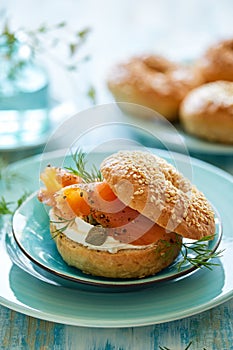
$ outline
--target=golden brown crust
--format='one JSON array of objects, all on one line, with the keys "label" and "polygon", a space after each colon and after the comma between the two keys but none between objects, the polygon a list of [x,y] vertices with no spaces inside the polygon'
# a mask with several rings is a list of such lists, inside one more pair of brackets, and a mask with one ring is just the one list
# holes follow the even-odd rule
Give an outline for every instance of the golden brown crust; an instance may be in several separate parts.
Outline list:
[{"label": "golden brown crust", "polygon": [[[121,250],[116,253],[111,253],[107,251],[104,251],[89,249],[80,244],[75,242],[68,238],[63,233],[59,233],[54,239],[60,254],[66,263],[79,269],[86,273],[98,276],[113,278],[141,278],[150,275],[154,275],[171,264],[180,252],[182,238],[174,233],[167,234],[163,241],[160,241],[143,249],[129,249]],[[51,225],[50,229],[52,233],[56,229],[54,225]]]},{"label": "golden brown crust", "polygon": [[197,65],[197,70],[203,77],[206,83],[208,82],[220,80],[233,81],[233,39],[229,39],[227,40],[223,40],[217,43],[210,46],[205,52],[202,57],[198,60]]},{"label": "golden brown crust", "polygon": [[218,81],[203,85],[191,91],[183,101],[180,107],[180,120],[186,131],[196,136],[212,141],[224,143],[233,144],[233,82],[222,81]]},{"label": "golden brown crust", "polygon": [[108,86],[117,101],[135,103],[152,109],[159,113],[171,121],[177,119],[179,104],[187,93],[193,88],[201,84],[202,80],[197,72],[194,72],[192,68],[176,64],[160,56],[153,55],[149,56],[135,57],[128,61],[128,62],[116,65],[112,71],[108,79]]},{"label": "golden brown crust", "polygon": [[196,239],[200,239],[205,236],[214,234],[215,230],[214,213],[205,196],[186,179],[171,165],[164,160],[148,152],[134,151],[123,151],[112,155],[105,159],[101,165],[101,171],[103,176],[118,198],[126,205],[140,212],[154,222],[170,231],[173,231],[187,238]]}]

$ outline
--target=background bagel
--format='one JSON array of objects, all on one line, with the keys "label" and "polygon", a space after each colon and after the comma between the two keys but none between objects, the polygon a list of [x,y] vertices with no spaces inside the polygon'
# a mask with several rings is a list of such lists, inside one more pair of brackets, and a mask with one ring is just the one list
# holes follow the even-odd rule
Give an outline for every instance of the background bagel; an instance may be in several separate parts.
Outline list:
[{"label": "background bagel", "polygon": [[185,130],[189,133],[207,140],[229,144],[233,144],[233,82],[223,81],[216,81],[201,86],[191,91],[182,102],[180,108],[180,120]]},{"label": "background bagel", "polygon": [[[170,121],[177,120],[179,105],[187,93],[193,88],[201,84],[202,80],[201,76],[190,67],[172,62],[164,57],[156,55],[134,57],[125,63],[118,64],[114,67],[108,77],[107,83],[110,90],[118,102],[126,102],[133,103],[147,107],[159,113]],[[147,112],[144,117],[148,116]],[[143,116],[142,112],[139,116]]]},{"label": "background bagel", "polygon": [[228,39],[226,40],[222,40],[210,46],[204,53],[197,62],[196,67],[198,73],[202,75],[205,82],[210,82],[220,80],[233,81],[233,39]]}]

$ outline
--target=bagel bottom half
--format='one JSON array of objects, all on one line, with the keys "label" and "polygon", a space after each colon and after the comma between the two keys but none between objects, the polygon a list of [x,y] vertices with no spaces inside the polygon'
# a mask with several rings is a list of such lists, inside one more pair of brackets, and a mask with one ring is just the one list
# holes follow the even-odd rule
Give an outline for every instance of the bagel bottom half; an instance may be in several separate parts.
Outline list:
[{"label": "bagel bottom half", "polygon": [[[132,249],[124,249],[120,250],[116,253],[111,253],[107,251],[102,251],[95,249],[90,249],[68,238],[65,234],[61,232],[54,237],[54,238],[58,251],[65,262],[69,265],[75,267],[88,274],[111,278],[141,278],[146,276],[153,275],[157,273],[171,264],[179,254],[181,248],[182,238],[174,232],[167,233],[165,238],[145,247]],[[50,233],[54,232],[56,228],[53,223],[50,226]]]}]

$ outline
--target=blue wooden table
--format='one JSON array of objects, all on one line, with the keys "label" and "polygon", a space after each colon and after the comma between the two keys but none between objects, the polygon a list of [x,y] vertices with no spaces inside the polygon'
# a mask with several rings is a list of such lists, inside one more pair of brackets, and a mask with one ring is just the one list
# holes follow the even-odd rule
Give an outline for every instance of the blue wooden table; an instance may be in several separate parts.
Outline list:
[{"label": "blue wooden table", "polygon": [[233,299],[209,311],[204,312],[198,315],[181,320],[162,324],[136,328],[114,329],[98,329],[69,326],[41,320],[26,316],[10,310],[4,307],[0,306],[0,317],[1,321],[0,336],[1,342],[0,349],[33,349],[37,350],[44,349],[71,349],[86,350],[90,349],[97,350],[126,350],[157,349],[161,346],[176,350],[184,350],[191,341],[192,343],[189,349],[196,350],[206,349],[211,350],[233,350],[233,322],[232,318],[233,310]]},{"label": "blue wooden table", "polygon": [[[210,41],[223,37],[233,35],[232,19],[233,9],[233,2],[229,0],[224,0],[220,2],[216,0],[194,0],[190,1],[178,0],[155,1],[151,0],[139,1],[128,1],[61,0],[57,2],[47,1],[10,0],[0,5],[0,11],[3,5],[15,26],[34,26],[45,21],[56,23],[66,20],[72,26],[92,26],[93,32],[87,45],[92,57],[90,64],[80,76],[69,76],[63,73],[48,60],[48,67],[52,83],[51,88],[54,95],[61,101],[72,100],[78,110],[91,106],[89,101],[76,97],[83,93],[89,82],[93,83],[97,92],[97,103],[104,103],[112,101],[106,89],[105,80],[106,72],[113,62],[135,53],[147,51],[157,51],[167,54],[173,58],[189,60],[196,57]],[[192,316],[170,322],[146,326],[125,328],[95,328],[67,325],[28,316],[12,310],[4,306],[0,306],[0,350],[36,349],[74,350],[146,350],[159,349],[184,350],[188,348],[192,350],[233,350],[233,299],[224,303],[211,309]],[[194,155],[220,167],[233,175],[233,161],[232,156],[228,157],[194,154]],[[19,157],[18,153],[13,158]],[[56,145],[50,149],[56,149]]]}]

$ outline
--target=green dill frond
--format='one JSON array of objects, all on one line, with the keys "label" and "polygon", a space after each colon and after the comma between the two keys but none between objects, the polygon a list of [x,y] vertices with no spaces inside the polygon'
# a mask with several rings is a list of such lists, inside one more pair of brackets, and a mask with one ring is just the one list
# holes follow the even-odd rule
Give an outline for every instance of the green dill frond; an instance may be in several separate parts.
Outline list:
[{"label": "green dill frond", "polygon": [[75,221],[75,218],[70,219],[66,219],[61,217],[57,215],[57,220],[50,220],[50,223],[53,224],[63,224],[65,225],[60,228],[56,228],[55,230],[51,231],[52,239],[55,239],[59,234],[64,232],[65,230],[73,225]]},{"label": "green dill frond", "polygon": [[0,199],[0,214],[3,215],[12,215],[13,213],[13,212],[10,208],[10,207],[12,204],[12,202],[7,202],[3,196]]},{"label": "green dill frond", "polygon": [[15,212],[21,205],[26,199],[26,198],[31,194],[27,192],[24,192],[22,196],[16,201],[6,201],[6,200],[3,195],[0,199],[0,215],[13,215]]},{"label": "green dill frond", "polygon": [[[170,249],[166,249],[166,253],[163,253],[163,258],[165,259],[169,258],[169,255],[172,254],[175,247],[174,243],[181,245],[180,256],[180,261],[177,262],[176,265],[177,270],[180,271],[182,267],[188,263],[198,268],[207,267],[210,271],[215,266],[220,265],[213,260],[220,257],[221,257],[224,250],[214,251],[208,247],[208,243],[213,237],[213,235],[210,236],[206,236],[197,241],[193,242],[185,242],[179,243],[178,241],[171,243],[167,241],[162,241],[165,247],[170,247]],[[160,250],[163,251],[163,249]]]},{"label": "green dill frond", "polygon": [[[165,346],[159,346],[159,349],[162,350],[174,350]],[[191,349],[190,350],[192,349],[190,348],[193,343],[192,341],[190,342],[189,343],[184,349],[185,350]],[[207,348],[203,348],[202,350],[207,350]]]},{"label": "green dill frond", "polygon": [[186,243],[182,242],[182,248],[180,253],[182,256],[182,260],[176,265],[179,271],[182,267],[184,265],[188,262],[192,265],[198,268],[199,268],[205,267],[212,271],[213,266],[217,266],[220,265],[212,260],[221,257],[224,250],[213,251],[213,250],[208,248],[208,244],[205,244],[213,238],[213,235],[210,236],[206,236],[195,242],[190,242]]},{"label": "green dill frond", "polygon": [[77,150],[74,154],[71,155],[73,160],[75,164],[75,168],[73,167],[67,167],[65,168],[74,174],[82,178],[84,182],[88,183],[98,181],[103,181],[103,178],[101,172],[97,169],[95,165],[93,165],[90,171],[87,171],[86,166],[87,162],[86,157],[86,153],[82,152],[81,150]]},{"label": "green dill frond", "polygon": [[15,210],[17,210],[22,204],[29,196],[31,193],[32,192],[27,192],[27,191],[23,193],[21,197],[17,200],[17,205]]}]

